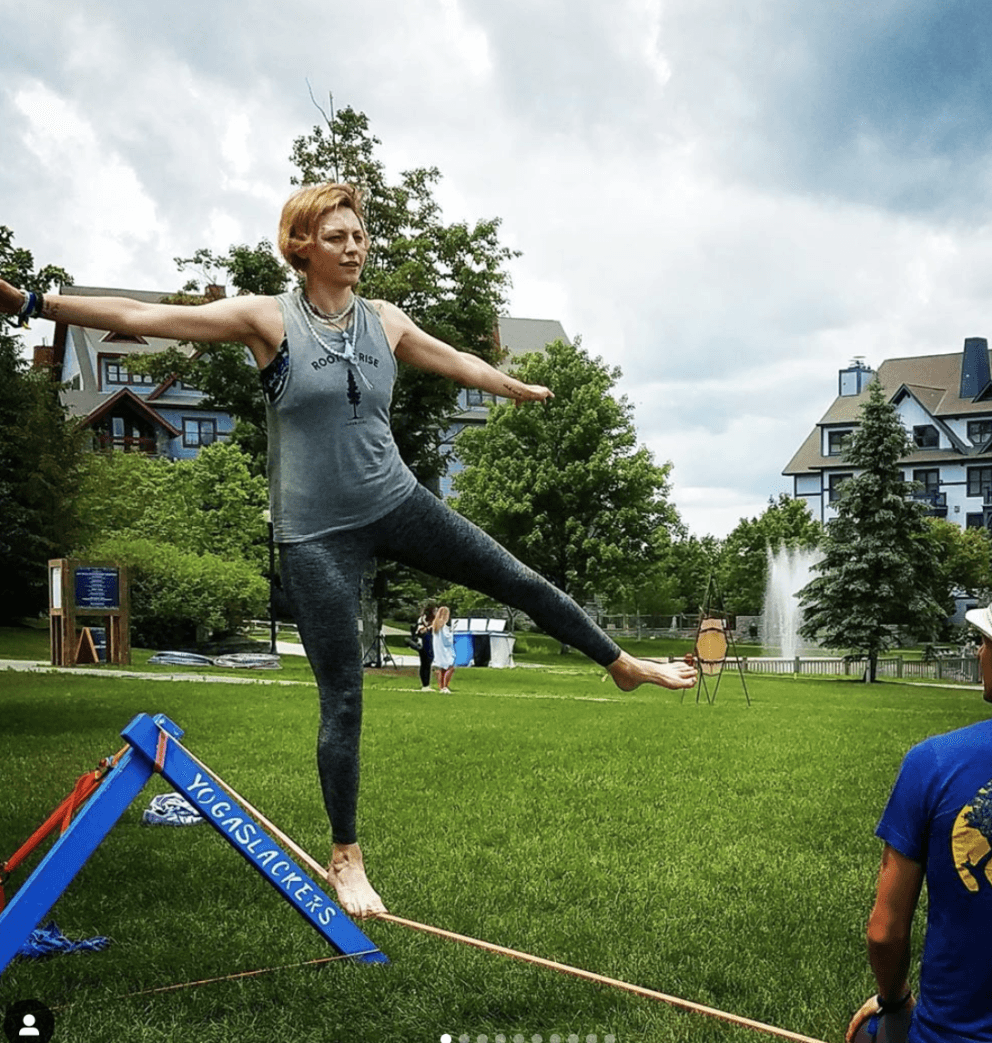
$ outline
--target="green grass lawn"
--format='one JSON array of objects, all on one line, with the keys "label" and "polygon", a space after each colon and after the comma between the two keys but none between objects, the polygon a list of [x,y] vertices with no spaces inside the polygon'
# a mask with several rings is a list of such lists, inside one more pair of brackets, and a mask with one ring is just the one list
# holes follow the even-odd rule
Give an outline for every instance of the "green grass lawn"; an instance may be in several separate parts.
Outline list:
[{"label": "green grass lawn", "polygon": [[[397,914],[828,1040],[841,1040],[850,1013],[872,990],[862,939],[881,850],[872,832],[904,752],[926,735],[971,723],[986,713],[979,693],[966,690],[749,677],[750,709],[735,674],[725,675],[714,706],[658,690],[621,695],[579,656],[553,656],[545,669],[457,670],[453,695],[421,694],[414,670],[376,672],[367,677],[360,830],[372,880]],[[754,1033],[382,922],[363,927],[392,959],[388,968],[337,963],[138,997],[140,990],[327,957],[328,945],[207,826],[160,830],[139,825],[146,795],[169,788],[157,778],[129,810],[53,909],[52,916],[70,938],[108,935],[114,942],[105,952],[15,962],[0,979],[0,1010],[17,999],[37,998],[58,1009],[57,1041],[239,1041],[437,1043],[442,1033],[489,1041],[612,1034],[616,1041],[755,1041]],[[330,843],[313,762],[316,704],[312,687],[167,682],[8,672],[0,676],[0,859],[12,853],[88,768],[121,745],[118,733],[137,712],[165,712],[186,729],[186,745],[316,857],[325,859]]]}]

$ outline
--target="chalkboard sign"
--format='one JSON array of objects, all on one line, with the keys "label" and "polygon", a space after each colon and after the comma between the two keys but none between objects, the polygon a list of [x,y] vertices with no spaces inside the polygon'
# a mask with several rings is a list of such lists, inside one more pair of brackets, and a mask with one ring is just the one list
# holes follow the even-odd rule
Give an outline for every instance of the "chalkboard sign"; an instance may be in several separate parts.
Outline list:
[{"label": "chalkboard sign", "polygon": [[120,605],[119,570],[114,567],[93,567],[78,567],[75,571],[75,597],[76,607],[80,609],[118,609]]}]

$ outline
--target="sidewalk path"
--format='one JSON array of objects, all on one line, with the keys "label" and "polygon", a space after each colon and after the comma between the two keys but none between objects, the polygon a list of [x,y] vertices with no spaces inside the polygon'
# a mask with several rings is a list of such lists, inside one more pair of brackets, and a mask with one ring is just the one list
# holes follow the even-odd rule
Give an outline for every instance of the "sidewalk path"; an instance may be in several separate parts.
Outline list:
[{"label": "sidewalk path", "polygon": [[[44,661],[0,659],[0,673],[7,670],[40,673],[65,673],[75,675],[160,681],[186,681],[215,683],[289,685],[313,685],[314,681],[302,680],[283,680],[268,676],[269,670],[235,670],[230,674],[204,674],[191,671],[185,672],[156,673],[89,667],[58,667]],[[414,656],[393,655],[397,666],[417,666],[420,660]],[[280,641],[276,646],[280,654],[303,655],[302,646],[288,643],[292,651],[284,650]]]},{"label": "sidewalk path", "polygon": [[217,674],[207,675],[190,672],[178,673],[150,673],[121,670],[112,670],[89,667],[58,667],[42,661],[0,659],[0,673],[7,670],[38,673],[58,673],[119,679],[136,679],[156,681],[182,681],[241,684],[264,684],[289,686],[310,685],[314,682],[301,680],[291,681],[258,676],[258,672],[251,671],[251,676],[245,676],[239,672],[237,676],[230,676]]}]

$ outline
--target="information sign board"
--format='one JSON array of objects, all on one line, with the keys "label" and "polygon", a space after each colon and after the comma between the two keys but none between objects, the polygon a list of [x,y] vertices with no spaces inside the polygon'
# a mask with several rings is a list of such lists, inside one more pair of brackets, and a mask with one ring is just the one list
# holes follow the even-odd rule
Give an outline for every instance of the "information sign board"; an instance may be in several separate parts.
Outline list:
[{"label": "information sign board", "polygon": [[116,609],[120,607],[119,570],[114,567],[80,566],[75,569],[75,600],[77,609]]}]

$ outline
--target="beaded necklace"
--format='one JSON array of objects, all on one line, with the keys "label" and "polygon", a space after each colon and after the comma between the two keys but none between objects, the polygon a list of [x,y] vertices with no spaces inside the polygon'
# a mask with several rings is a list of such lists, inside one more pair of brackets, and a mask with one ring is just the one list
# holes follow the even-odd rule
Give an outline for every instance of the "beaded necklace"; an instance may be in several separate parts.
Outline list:
[{"label": "beaded necklace", "polygon": [[[344,360],[356,371],[367,388],[371,390],[372,386],[359,364],[354,349],[355,320],[348,326],[340,326],[335,324],[346,321],[356,309],[357,296],[353,294],[347,306],[339,312],[332,315],[324,314],[312,304],[305,293],[301,293],[303,305],[302,311],[304,319],[311,334],[327,355]],[[311,312],[320,323],[341,334],[344,345],[343,351],[324,337],[311,319]]]}]

